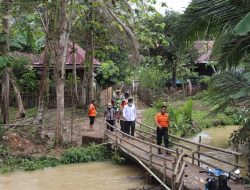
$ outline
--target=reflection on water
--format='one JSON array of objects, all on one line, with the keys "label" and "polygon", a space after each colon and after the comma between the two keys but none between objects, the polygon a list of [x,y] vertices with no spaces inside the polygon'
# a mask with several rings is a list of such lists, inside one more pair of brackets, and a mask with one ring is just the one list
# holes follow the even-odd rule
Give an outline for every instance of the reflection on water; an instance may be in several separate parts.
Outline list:
[{"label": "reflection on water", "polygon": [[61,166],[54,168],[49,168],[32,172],[17,172],[9,174],[0,175],[0,189],[3,190],[119,190],[125,190],[143,186],[144,182],[142,179],[143,171],[139,168],[135,166],[127,166],[114,165],[109,162],[102,162],[100,163],[95,163],[77,164]]}]

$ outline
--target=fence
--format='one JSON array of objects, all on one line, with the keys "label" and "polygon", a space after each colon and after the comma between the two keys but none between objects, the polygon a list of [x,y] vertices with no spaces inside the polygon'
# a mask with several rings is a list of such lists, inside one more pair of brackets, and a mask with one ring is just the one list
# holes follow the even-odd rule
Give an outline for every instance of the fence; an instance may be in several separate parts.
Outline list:
[{"label": "fence", "polygon": [[[231,166],[235,168],[243,168],[243,167],[239,165],[239,158],[242,154],[238,152],[233,151],[219,148],[204,144],[201,143],[201,136],[198,143],[188,140],[169,134],[170,138],[171,138],[170,142],[179,148],[181,148],[185,150],[186,156],[190,158],[192,163],[193,164],[197,164],[199,167],[201,163],[214,168],[219,168],[224,170],[226,169],[222,168],[219,166],[207,161],[206,159],[202,159],[201,156],[206,157],[212,160],[217,161],[220,163],[226,164]],[[139,130],[137,127],[136,131],[137,130],[139,135],[142,139],[144,138],[147,140],[154,141],[155,138],[156,140],[156,129],[150,127],[140,122],[136,122],[139,126]],[[216,157],[208,154],[208,153],[202,151],[202,148],[212,150],[217,152],[220,154],[225,154],[230,155],[234,158],[234,162],[229,162]],[[186,144],[190,144],[194,147],[190,147],[186,145]],[[239,176],[231,174],[236,178],[239,178]],[[184,145],[178,142],[185,142],[185,144],[185,145]],[[227,170],[225,171],[229,172],[231,170]],[[196,163],[194,162],[197,161]]]}]

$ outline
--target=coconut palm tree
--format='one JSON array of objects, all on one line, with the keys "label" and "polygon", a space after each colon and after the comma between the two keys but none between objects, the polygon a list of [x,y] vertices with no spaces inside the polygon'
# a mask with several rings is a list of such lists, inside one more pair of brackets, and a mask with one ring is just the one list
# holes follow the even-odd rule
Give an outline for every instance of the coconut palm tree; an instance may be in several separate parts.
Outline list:
[{"label": "coconut palm tree", "polygon": [[[239,104],[249,110],[250,106],[250,72],[249,65],[250,61],[247,58],[250,52],[250,0],[193,0],[185,12],[181,19],[179,27],[180,36],[179,40],[182,45],[186,45],[195,40],[202,39],[211,39],[215,41],[215,44],[212,55],[218,62],[218,66],[227,71],[214,76],[212,78],[210,82],[209,89],[210,95],[221,105],[220,108],[231,104],[232,105]],[[248,142],[250,151],[250,116],[249,111],[247,111],[243,125],[240,129],[234,132],[232,136],[232,140],[234,144],[244,143]],[[243,61],[246,64],[241,69],[237,68]],[[250,164],[250,158],[249,160],[249,166]]]},{"label": "coconut palm tree", "polygon": [[250,53],[250,36],[249,32],[250,28],[250,15],[250,0],[193,0],[181,18],[179,30],[180,34],[181,34],[179,40],[183,44],[189,44],[187,43],[199,39],[210,39],[215,40],[215,44],[213,52],[213,56],[218,60],[220,66],[224,68],[230,68],[239,64],[241,60],[246,55]]}]

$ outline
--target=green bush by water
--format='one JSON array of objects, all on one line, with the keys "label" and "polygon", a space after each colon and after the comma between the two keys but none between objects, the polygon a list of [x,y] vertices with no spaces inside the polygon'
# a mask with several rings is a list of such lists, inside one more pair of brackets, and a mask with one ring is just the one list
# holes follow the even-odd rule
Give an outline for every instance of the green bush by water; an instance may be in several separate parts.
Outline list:
[{"label": "green bush by water", "polygon": [[67,149],[62,155],[61,158],[61,163],[65,164],[74,163],[80,163],[94,161],[102,161],[108,158],[109,158],[109,154],[108,150],[104,147],[100,145],[91,144],[91,145],[86,147],[80,148],[75,148],[75,147]]},{"label": "green bush by water", "polygon": [[[10,157],[3,159],[3,162],[1,167],[0,168],[0,173],[4,173],[9,172],[16,170],[20,170],[31,171],[45,168],[46,167],[54,167],[63,164],[77,163],[81,163],[95,161],[102,161],[106,160],[111,157],[110,156],[109,152],[106,147],[104,147],[100,145],[91,144],[91,145],[84,147],[77,147],[66,149],[63,153],[60,158],[58,158],[51,156],[32,157],[24,158],[14,157]],[[1,152],[5,154],[6,150],[2,148],[0,148]]]}]

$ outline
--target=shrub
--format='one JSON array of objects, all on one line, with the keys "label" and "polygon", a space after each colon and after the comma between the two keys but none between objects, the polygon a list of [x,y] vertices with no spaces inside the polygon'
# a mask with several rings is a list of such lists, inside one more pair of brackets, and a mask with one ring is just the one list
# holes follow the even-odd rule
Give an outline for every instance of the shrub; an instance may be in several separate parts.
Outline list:
[{"label": "shrub", "polygon": [[99,161],[107,159],[109,156],[108,152],[106,148],[100,145],[97,145],[93,144],[91,145],[86,147],[78,148],[70,148],[68,149],[62,154],[61,161],[63,164],[76,163],[80,163],[94,161]]},{"label": "shrub", "polygon": [[125,160],[125,159],[121,154],[121,153],[117,151],[113,151],[115,152],[112,152],[112,154],[111,158],[113,163],[121,165],[122,164],[124,164]]}]

